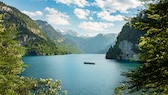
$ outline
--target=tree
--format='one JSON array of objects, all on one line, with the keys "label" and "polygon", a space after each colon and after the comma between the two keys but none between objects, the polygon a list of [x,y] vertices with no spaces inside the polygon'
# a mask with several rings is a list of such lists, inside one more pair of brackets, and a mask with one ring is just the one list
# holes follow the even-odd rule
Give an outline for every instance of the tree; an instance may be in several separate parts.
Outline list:
[{"label": "tree", "polygon": [[[0,92],[2,95],[11,94],[17,95],[17,94],[19,90],[19,93],[29,93],[25,90],[20,91],[22,89],[29,89],[28,84],[26,88],[25,83],[22,79],[21,81],[20,77],[16,74],[22,73],[21,72],[23,68],[23,61],[22,63],[21,58],[24,53],[24,48],[20,46],[19,45],[14,39],[15,37],[15,30],[14,26],[11,26],[11,27],[7,29],[1,24],[0,27],[0,83],[1,87]],[[22,84],[23,83],[25,84]]]},{"label": "tree", "polygon": [[[36,80],[36,79],[19,76],[19,75],[23,70],[24,65],[21,59],[25,52],[25,48],[21,47],[19,43],[15,40],[16,30],[15,25],[12,26],[6,29],[4,25],[2,24],[0,24],[0,95],[40,95],[60,95],[68,93],[66,92],[68,91],[63,91],[61,87],[60,81],[54,81],[50,79],[42,79]],[[0,19],[2,18],[2,15],[0,15]],[[2,22],[2,20],[0,20],[0,22]]]},{"label": "tree", "polygon": [[126,82],[124,87],[115,88],[119,93],[118,89],[125,88],[129,92],[138,93],[138,90],[142,94],[160,95],[164,95],[168,94],[168,80],[167,82],[168,74],[168,63],[167,65],[168,59],[168,12],[167,14],[168,8],[168,0],[156,0],[156,2],[152,3],[150,3],[146,10],[143,10],[144,15],[148,18],[144,19],[139,19],[133,18],[131,22],[133,26],[139,29],[147,31],[145,35],[141,38],[139,45],[140,49],[140,59],[144,64],[137,69],[122,74],[130,79]]}]

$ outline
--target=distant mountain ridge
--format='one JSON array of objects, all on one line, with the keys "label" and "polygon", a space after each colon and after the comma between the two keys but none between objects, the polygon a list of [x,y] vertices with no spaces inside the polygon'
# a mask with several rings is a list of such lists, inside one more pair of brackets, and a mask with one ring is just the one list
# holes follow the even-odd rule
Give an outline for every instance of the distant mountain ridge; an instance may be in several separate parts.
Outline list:
[{"label": "distant mountain ridge", "polygon": [[108,49],[107,50],[107,46],[109,49],[109,47],[114,45],[117,35],[117,34],[112,33],[108,34],[99,34],[93,37],[86,37],[86,36],[84,37],[73,35],[70,33],[71,34],[65,33],[63,32],[64,37],[70,41],[74,42],[83,52],[84,53],[98,53],[105,54]]},{"label": "distant mountain ridge", "polygon": [[64,29],[57,29],[57,31],[63,35],[69,34],[69,35],[78,37],[79,35],[76,31],[72,30]]},{"label": "distant mountain ridge", "polygon": [[116,38],[117,34],[112,34],[114,33],[108,34],[98,34],[97,36],[91,37],[83,36],[79,36],[79,35],[76,31],[72,30],[62,29],[55,29],[49,24],[45,21],[40,20],[36,20],[36,22],[41,29],[53,40],[60,45],[68,50],[74,53],[105,53],[111,45],[114,45],[114,42]]}]

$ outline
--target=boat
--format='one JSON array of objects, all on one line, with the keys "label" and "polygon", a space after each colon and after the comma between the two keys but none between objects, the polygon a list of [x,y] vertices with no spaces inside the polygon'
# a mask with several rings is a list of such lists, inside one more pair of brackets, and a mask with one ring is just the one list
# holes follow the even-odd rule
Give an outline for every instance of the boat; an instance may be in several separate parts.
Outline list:
[{"label": "boat", "polygon": [[84,64],[96,64],[93,62],[84,62]]}]

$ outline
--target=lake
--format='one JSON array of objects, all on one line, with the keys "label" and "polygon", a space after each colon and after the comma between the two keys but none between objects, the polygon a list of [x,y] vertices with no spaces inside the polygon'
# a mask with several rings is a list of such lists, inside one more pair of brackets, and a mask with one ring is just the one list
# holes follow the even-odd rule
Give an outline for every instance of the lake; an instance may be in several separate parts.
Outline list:
[{"label": "lake", "polygon": [[[24,63],[28,64],[28,68],[22,73],[22,75],[30,77],[41,78],[51,78],[55,80],[61,80],[62,82],[63,89],[67,90],[68,91],[68,95],[111,95],[114,93],[113,90],[116,86],[120,85],[121,81],[127,79],[120,75],[120,74],[125,71],[138,67],[140,64],[127,61],[120,62],[115,60],[109,60],[105,59],[105,55],[103,54],[69,54],[71,55],[66,55],[46,56],[29,56],[23,57],[23,59]],[[91,64],[84,64],[84,62],[95,62],[95,65]]]}]

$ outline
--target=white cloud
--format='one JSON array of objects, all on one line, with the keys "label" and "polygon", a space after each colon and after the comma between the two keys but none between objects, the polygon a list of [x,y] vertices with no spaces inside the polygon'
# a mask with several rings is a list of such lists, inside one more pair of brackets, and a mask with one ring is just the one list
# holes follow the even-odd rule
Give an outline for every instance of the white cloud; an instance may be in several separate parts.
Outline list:
[{"label": "white cloud", "polygon": [[80,23],[79,27],[86,30],[97,31],[104,31],[109,28],[113,27],[115,25],[113,23],[101,22],[83,22],[81,23]]},{"label": "white cloud", "polygon": [[123,16],[119,15],[114,15],[116,16],[110,15],[110,12],[106,11],[101,11],[103,12],[99,12],[97,15],[98,17],[104,20],[109,21],[113,21],[111,22],[116,21],[122,21],[123,20]]},{"label": "white cloud", "polygon": [[62,3],[68,5],[72,5],[70,4],[77,5],[79,7],[84,7],[89,5],[89,2],[85,0],[55,0],[57,4],[58,3]]},{"label": "white cloud", "polygon": [[142,6],[140,1],[138,0],[95,0],[95,5],[99,7],[103,10],[108,10],[112,12],[114,12],[119,11],[124,13],[128,13],[128,9],[135,8],[139,6]]},{"label": "white cloud", "polygon": [[31,18],[39,16],[42,16],[44,14],[40,11],[38,11],[32,12],[24,10],[24,11],[21,12],[23,13],[31,17]]},{"label": "white cloud", "polygon": [[68,5],[72,4],[73,3],[72,0],[55,0],[57,4],[58,3],[62,3]]},{"label": "white cloud", "polygon": [[75,8],[74,10],[74,14],[80,19],[87,19],[87,16],[89,16],[90,12],[89,10],[79,9],[80,8]]},{"label": "white cloud", "polygon": [[29,0],[30,2],[35,1],[48,1],[46,0]]},{"label": "white cloud", "polygon": [[94,20],[93,17],[89,17],[89,20]]},{"label": "white cloud", "polygon": [[69,20],[68,22],[69,16],[64,13],[60,12],[53,8],[46,7],[45,9],[48,13],[46,16],[46,21],[47,19],[48,23],[55,25],[69,25]]}]

